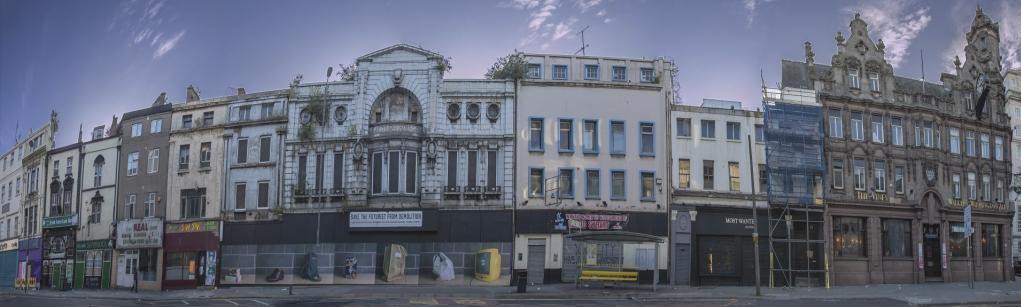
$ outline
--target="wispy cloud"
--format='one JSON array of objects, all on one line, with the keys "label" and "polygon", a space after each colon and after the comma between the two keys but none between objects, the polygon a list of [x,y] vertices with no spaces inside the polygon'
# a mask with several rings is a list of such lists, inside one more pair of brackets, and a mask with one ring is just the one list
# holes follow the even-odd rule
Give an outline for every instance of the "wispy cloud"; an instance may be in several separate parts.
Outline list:
[{"label": "wispy cloud", "polygon": [[159,59],[173,49],[183,36],[185,30],[177,30],[175,35],[168,35],[176,30],[164,26],[165,16],[166,0],[150,0],[146,1],[132,0],[121,4],[119,11],[107,27],[108,32],[115,32],[129,37],[128,47],[141,48],[153,51],[153,59]]},{"label": "wispy cloud", "polygon": [[[1016,16],[1021,15],[1021,7],[1010,1],[1001,1],[999,10],[991,12],[988,10],[984,10],[994,21],[999,23],[1000,37],[1000,54],[1002,58],[1001,66],[1005,69],[1016,69],[1021,68],[1021,21]],[[953,72],[955,68],[952,59],[957,55],[963,63],[965,59],[965,48],[967,44],[966,35],[970,28],[975,16],[975,9],[972,5],[957,4],[952,8],[951,13],[956,28],[952,41],[942,54],[946,71]]]},{"label": "wispy cloud", "polygon": [[575,25],[579,20],[579,15],[589,15],[602,23],[608,23],[612,21],[603,0],[574,0],[574,5],[565,5],[563,0],[511,0],[513,1],[500,3],[498,7],[508,7],[529,12],[527,25],[528,33],[520,42],[520,46],[537,46],[543,50],[549,48],[552,43],[567,38],[571,38],[576,30]]},{"label": "wispy cloud", "polygon": [[1017,17],[1021,15],[1021,7],[1018,3],[1004,0],[1000,4],[1001,7],[999,16],[1001,41],[1001,55],[1003,58],[1003,64],[1005,69],[1021,69],[1021,19]]},{"label": "wispy cloud", "polygon": [[747,13],[747,27],[752,25],[757,14],[757,10],[762,4],[769,3],[775,0],[743,0],[743,6]]},{"label": "wispy cloud", "polygon": [[916,8],[912,0],[890,0],[867,4],[863,4],[857,7],[845,8],[846,13],[859,12],[864,20],[870,25],[871,32],[878,35],[873,36],[882,39],[886,45],[885,52],[887,60],[894,68],[898,68],[910,53],[908,48],[921,31],[926,28],[932,19],[928,7],[922,7]]},{"label": "wispy cloud", "polygon": [[153,56],[154,59],[158,59],[175,48],[181,38],[185,35],[186,31],[181,31],[176,34],[172,37],[160,43],[159,47],[154,51]]}]

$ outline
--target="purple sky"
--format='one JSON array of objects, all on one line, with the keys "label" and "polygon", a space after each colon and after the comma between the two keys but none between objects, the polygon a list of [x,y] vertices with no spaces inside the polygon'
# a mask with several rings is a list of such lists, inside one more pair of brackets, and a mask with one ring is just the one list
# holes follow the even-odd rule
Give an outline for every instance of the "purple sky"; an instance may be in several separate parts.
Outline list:
[{"label": "purple sky", "polygon": [[[148,106],[163,91],[174,102],[182,101],[189,83],[199,88],[203,97],[227,96],[231,87],[244,87],[250,92],[284,88],[296,74],[303,74],[306,81],[323,81],[326,66],[350,63],[358,56],[399,42],[417,45],[452,58],[451,78],[479,78],[497,57],[518,51],[574,54],[581,43],[575,32],[587,26],[588,55],[631,57],[667,57],[676,60],[684,103],[697,104],[704,98],[740,100],[750,109],[759,105],[760,68],[768,84],[778,83],[780,59],[804,59],[803,41],[814,42],[817,63],[828,63],[835,49],[835,32],[845,32],[854,12],[861,12],[875,38],[885,39],[888,59],[900,75],[921,77],[920,51],[924,50],[926,80],[936,80],[951,64],[952,55],[963,53],[963,36],[974,15],[976,1],[871,0],[842,2],[795,0],[673,1],[589,0],[403,1],[110,1],[0,0],[0,152],[12,146],[16,132],[24,137],[28,128],[41,127],[52,108],[58,111],[61,123],[56,145],[66,145],[76,140],[78,124],[84,124],[86,133],[95,125],[109,124],[111,116]],[[1021,68],[1021,3],[1004,0],[982,0],[984,11],[1000,23],[1004,61],[1007,67]]]}]

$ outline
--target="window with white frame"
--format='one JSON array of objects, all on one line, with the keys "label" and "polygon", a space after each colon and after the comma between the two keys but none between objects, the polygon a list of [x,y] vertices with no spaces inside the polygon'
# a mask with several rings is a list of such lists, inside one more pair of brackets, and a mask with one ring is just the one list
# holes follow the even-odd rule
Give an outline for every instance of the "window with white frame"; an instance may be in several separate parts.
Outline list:
[{"label": "window with white frame", "polygon": [[541,168],[532,168],[529,170],[528,193],[529,197],[544,197],[544,170]]},{"label": "window with white frame", "polygon": [[895,166],[895,181],[894,183],[895,193],[903,194],[905,190],[905,168],[902,166]]},{"label": "window with white frame", "polygon": [[186,170],[189,168],[190,152],[190,144],[183,144],[179,146],[179,156],[178,154],[179,162],[179,171]]},{"label": "window with white frame", "polygon": [[133,152],[128,154],[127,169],[127,174],[128,176],[132,176],[137,175],[138,171],[138,165],[139,153],[137,152]]},{"label": "window with white frame", "polygon": [[886,183],[885,180],[885,172],[886,168],[884,160],[877,160],[873,161],[874,175],[874,188],[876,192],[885,192]]},{"label": "window with white frame", "polygon": [[598,65],[594,65],[588,64],[590,65],[584,65],[584,79],[587,80],[599,80],[599,67]]},{"label": "window with white frame", "polygon": [[859,70],[857,69],[849,69],[848,72],[848,82],[850,87],[856,89],[860,88],[860,79]]},{"label": "window with white frame", "polygon": [[842,121],[841,111],[836,109],[830,109],[830,137],[835,138],[843,138]]},{"label": "window with white frame", "polygon": [[149,192],[145,201],[145,208],[144,217],[155,217],[157,212],[157,202],[156,204],[157,192]]},{"label": "window with white frame", "polygon": [[878,92],[880,91],[879,80],[879,74],[874,72],[870,72],[868,75],[869,79],[869,84],[870,90],[874,92]]},{"label": "window with white frame", "polygon": [[159,164],[160,148],[154,148],[149,151],[148,155],[147,166],[147,172],[151,174],[153,173],[157,173],[159,168]]},{"label": "window with white frame", "polygon": [[999,136],[995,136],[994,141],[995,141],[994,146],[994,156],[995,160],[1000,161],[1004,160],[1003,159],[1003,144],[1004,140],[1003,137]]},{"label": "window with white frame", "polygon": [[153,119],[150,123],[150,134],[156,134],[161,132],[162,128],[162,119]]},{"label": "window with white frame", "polygon": [[987,174],[983,175],[982,176],[982,183],[981,181],[982,189],[982,201],[988,201],[992,200],[991,197],[991,188],[990,184],[991,184],[990,176]]},{"label": "window with white frame", "polygon": [[612,80],[615,81],[626,81],[626,67],[622,66],[613,66],[612,69]]},{"label": "window with white frame", "polygon": [[640,133],[639,145],[641,152],[639,153],[643,156],[651,156],[655,155],[654,149],[655,151],[654,141],[655,143],[654,131],[655,131],[653,123],[642,123],[639,125]]},{"label": "window with white frame", "polygon": [[530,151],[542,151],[544,142],[543,140],[544,136],[543,119],[539,118],[533,118],[529,120],[529,141],[528,146]]},{"label": "window with white frame", "polygon": [[923,121],[924,139],[924,147],[934,147],[934,135],[933,122],[929,121]]},{"label": "window with white frame", "polygon": [[681,137],[691,137],[691,118],[676,118],[676,136]]},{"label": "window with white frame", "polygon": [[882,115],[877,114],[873,114],[871,119],[872,129],[872,142],[876,143],[881,144],[885,142],[884,125],[884,121]]},{"label": "window with white frame", "polygon": [[654,70],[650,68],[641,68],[640,71],[640,81],[644,83],[653,83],[655,80],[654,74]]},{"label": "window with white frame", "polygon": [[541,66],[542,65],[538,64],[531,63],[527,65],[526,78],[531,79],[540,79],[541,77]]},{"label": "window with white frame", "polygon": [[952,197],[955,199],[961,199],[961,178],[960,174],[953,174],[952,177]]},{"label": "window with white frame", "polygon": [[141,136],[142,130],[142,123],[133,123],[131,126],[131,137],[137,137]]},{"label": "window with white frame", "polygon": [[567,80],[568,78],[568,66],[566,65],[553,65],[552,68],[552,79],[557,80]]},{"label": "window with white frame", "polygon": [[972,131],[965,131],[965,151],[967,156],[975,157],[976,153],[976,132]]},{"label": "window with white frame", "polygon": [[135,206],[137,197],[136,194],[129,194],[127,198],[127,200],[125,204],[125,217],[129,219],[130,219],[134,218],[135,214]]},{"label": "window with white frame", "polygon": [[976,172],[969,172],[967,175],[967,183],[968,195],[968,199],[972,200],[976,200],[978,195]]},{"label": "window with white frame", "polygon": [[640,184],[641,192],[641,201],[655,201],[654,187],[655,183],[654,172],[641,172]]},{"label": "window with white frame", "polygon": [[862,112],[851,112],[852,135],[852,139],[858,141],[864,140],[863,127],[863,116]]},{"label": "window with white frame", "polygon": [[832,161],[832,173],[831,177],[833,188],[840,189],[844,189],[844,169],[843,160],[836,159]]},{"label": "window with white frame", "polygon": [[981,134],[980,139],[981,158],[988,159],[990,158],[989,141],[989,135],[987,134]]},{"label": "window with white frame", "polygon": [[611,133],[610,136],[610,153],[616,155],[622,155],[626,153],[626,136],[625,132],[626,130],[625,125],[623,121],[611,121],[610,126]]},{"label": "window with white frame", "polygon": [[960,132],[958,128],[952,127],[949,130],[949,142],[950,152],[953,154],[961,154],[960,141]]},{"label": "window with white frame", "polygon": [[860,158],[856,158],[853,162],[853,168],[855,183],[855,190],[865,190],[866,186],[866,177],[865,160]]},{"label": "window with white frame", "polygon": [[893,145],[902,146],[904,145],[902,119],[897,117],[893,117],[891,121],[891,140]]},{"label": "window with white frame", "polygon": [[560,152],[573,152],[574,148],[573,137],[573,120],[567,119],[560,119],[558,122],[558,148]]},{"label": "window with white frame", "polygon": [[599,141],[598,123],[596,120],[583,120],[583,151],[586,153],[598,153],[599,148],[598,139]]}]

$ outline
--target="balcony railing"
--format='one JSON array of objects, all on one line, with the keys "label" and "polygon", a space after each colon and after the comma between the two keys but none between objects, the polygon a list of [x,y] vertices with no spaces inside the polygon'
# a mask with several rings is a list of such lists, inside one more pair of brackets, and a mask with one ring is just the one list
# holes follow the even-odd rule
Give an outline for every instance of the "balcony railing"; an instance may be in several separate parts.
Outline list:
[{"label": "balcony railing", "polygon": [[243,116],[239,113],[231,114],[229,122],[231,123],[235,123],[252,122],[270,120],[276,120],[287,119],[287,113],[281,110],[282,111],[275,111],[265,115],[257,112],[252,112],[247,116]]}]

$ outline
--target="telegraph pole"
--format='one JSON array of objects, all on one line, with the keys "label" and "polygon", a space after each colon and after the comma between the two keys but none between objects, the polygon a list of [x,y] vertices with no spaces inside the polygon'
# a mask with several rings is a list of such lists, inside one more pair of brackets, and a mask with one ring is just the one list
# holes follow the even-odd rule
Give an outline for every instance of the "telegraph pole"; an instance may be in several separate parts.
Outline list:
[{"label": "telegraph pole", "polygon": [[755,187],[756,182],[755,179],[754,160],[752,148],[753,148],[750,134],[747,135],[749,163],[750,182],[752,194],[751,198],[752,200],[753,226],[752,238],[753,242],[754,256],[755,266],[754,264],[755,276],[755,296],[761,296],[760,281],[760,275],[759,236],[758,232],[759,228],[757,214],[756,190]]}]

